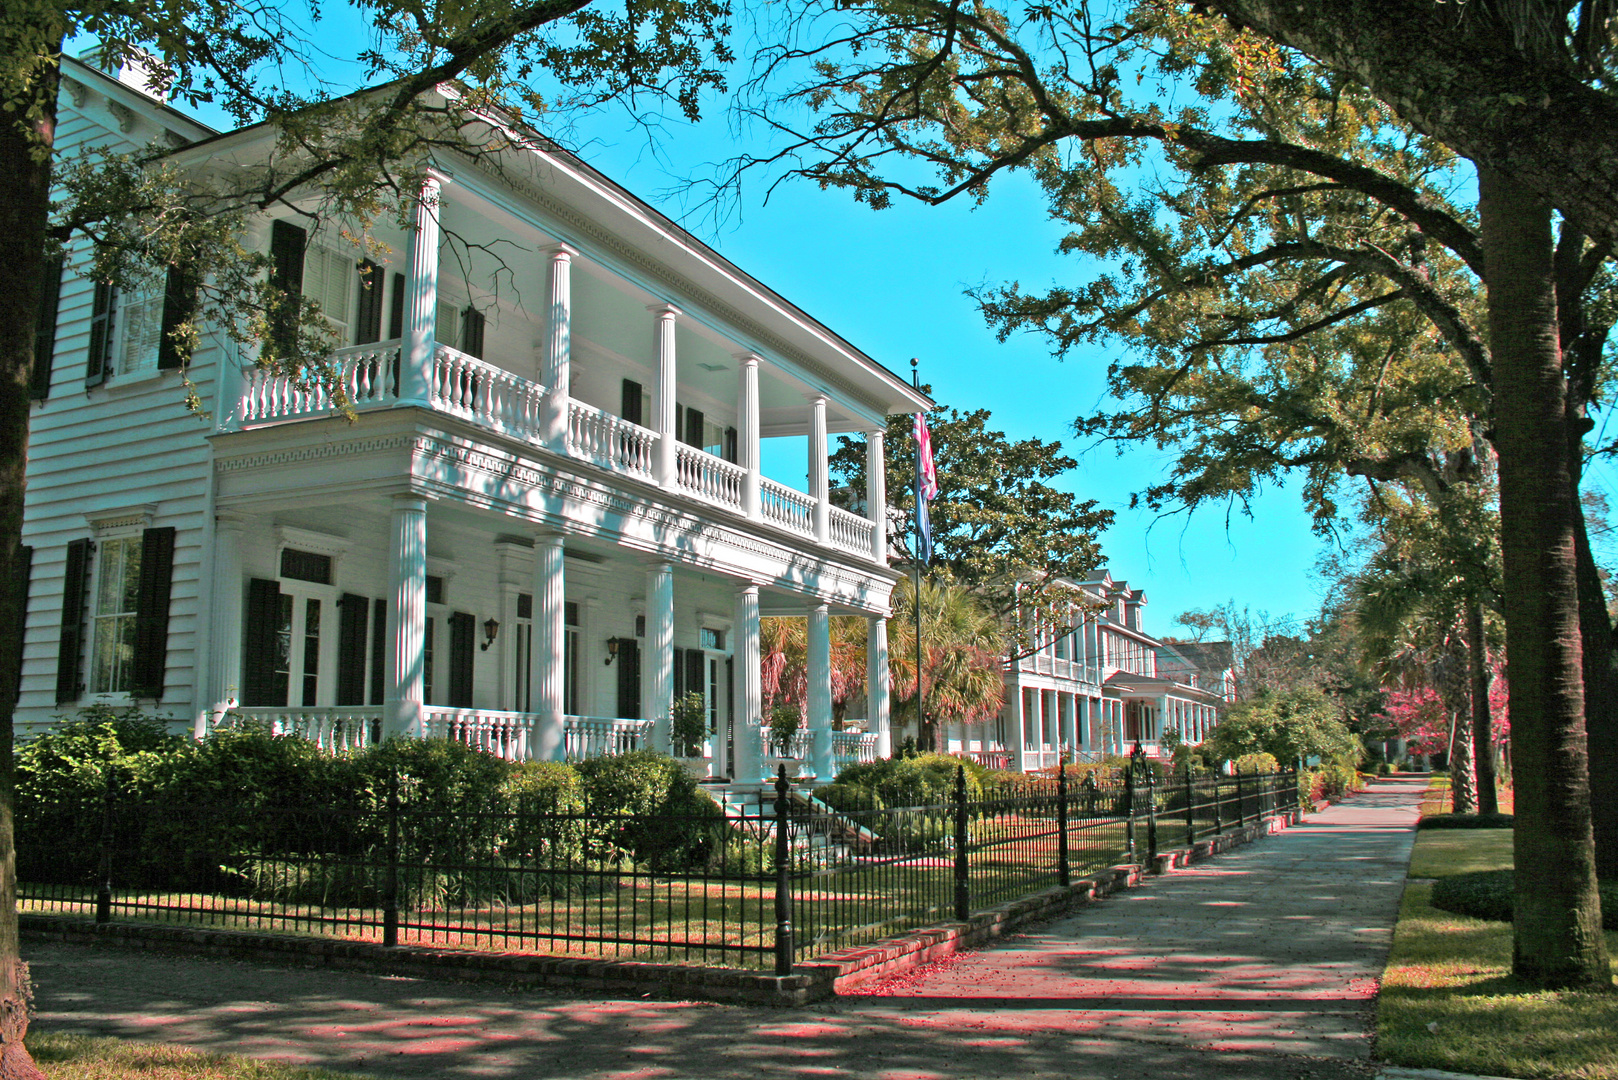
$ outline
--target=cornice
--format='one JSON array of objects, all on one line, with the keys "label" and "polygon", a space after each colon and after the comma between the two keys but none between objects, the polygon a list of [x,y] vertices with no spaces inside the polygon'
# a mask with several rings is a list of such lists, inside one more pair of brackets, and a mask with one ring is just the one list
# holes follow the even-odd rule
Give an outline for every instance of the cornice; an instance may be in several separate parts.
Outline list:
[{"label": "cornice", "polygon": [[237,472],[362,454],[411,447],[416,441],[411,434],[391,434],[364,438],[357,438],[226,457],[216,455],[215,471],[219,473]]}]

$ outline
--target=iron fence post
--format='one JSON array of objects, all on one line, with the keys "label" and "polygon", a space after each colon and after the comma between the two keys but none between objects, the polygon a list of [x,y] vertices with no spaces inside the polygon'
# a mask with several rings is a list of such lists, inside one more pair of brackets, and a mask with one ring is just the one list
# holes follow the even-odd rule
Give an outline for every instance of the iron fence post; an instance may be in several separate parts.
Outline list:
[{"label": "iron fence post", "polygon": [[1186,830],[1186,844],[1188,848],[1194,845],[1196,839],[1194,817],[1194,791],[1190,764],[1188,760],[1185,765],[1184,775],[1185,808]]},{"label": "iron fence post", "polygon": [[1065,765],[1059,765],[1057,781],[1057,812],[1059,837],[1058,846],[1058,874],[1059,884],[1063,887],[1070,887],[1071,881],[1068,829],[1068,788]]},{"label": "iron fence post", "polygon": [[1237,824],[1239,829],[1246,826],[1245,802],[1241,775],[1239,763],[1235,767],[1235,780],[1238,817]]},{"label": "iron fence post", "polygon": [[1213,778],[1213,834],[1217,836],[1222,835],[1223,824],[1222,813],[1222,774],[1216,767]]},{"label": "iron fence post", "polygon": [[390,774],[386,801],[387,817],[387,840],[386,861],[382,900],[383,906],[383,945],[389,947],[398,946],[399,914],[399,899],[400,808],[398,775],[395,771]]},{"label": "iron fence post", "polygon": [[787,777],[785,764],[780,764],[775,784],[775,808],[776,812],[775,833],[775,973],[780,976],[791,975],[795,953],[790,868],[790,785]]},{"label": "iron fence post", "polygon": [[1148,865],[1155,865],[1158,854],[1158,843],[1157,820],[1155,797],[1155,769],[1150,761],[1143,758],[1143,765],[1145,770],[1147,794],[1147,839]]},{"label": "iron fence post", "polygon": [[958,765],[954,793],[954,806],[955,818],[954,887],[956,916],[959,921],[966,921],[970,915],[970,888],[969,877],[967,811],[964,765]]},{"label": "iron fence post", "polygon": [[1126,807],[1126,863],[1133,864],[1136,860],[1135,813],[1135,789],[1134,762],[1132,757],[1124,769],[1124,796]]},{"label": "iron fence post", "polygon": [[99,880],[96,897],[95,922],[101,925],[110,922],[112,893],[112,865],[114,845],[114,791],[116,783],[116,766],[109,766],[104,787],[103,800],[103,817],[98,871]]}]

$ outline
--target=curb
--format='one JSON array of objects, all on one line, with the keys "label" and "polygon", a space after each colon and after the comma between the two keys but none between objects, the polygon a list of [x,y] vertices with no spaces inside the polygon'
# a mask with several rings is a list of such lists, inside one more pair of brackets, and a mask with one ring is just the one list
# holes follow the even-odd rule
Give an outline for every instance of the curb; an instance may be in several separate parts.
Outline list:
[{"label": "curb", "polygon": [[[669,963],[555,957],[528,953],[406,946],[240,931],[129,923],[106,923],[36,914],[19,915],[19,929],[28,940],[50,940],[395,975],[632,996],[790,1007],[828,999],[884,977],[915,969],[1006,935],[1022,925],[1060,915],[1118,890],[1138,886],[1144,873],[1167,873],[1296,824],[1297,814],[1289,813],[1181,848],[1159,853],[1152,867],[1126,863],[975,913],[967,921],[942,923],[798,963],[787,976]],[[1407,1080],[1438,1080],[1453,1074],[1411,1075]]]},{"label": "curb", "polygon": [[1512,1080],[1507,1078],[1453,1072],[1431,1069],[1423,1069],[1385,1066],[1378,1069],[1375,1080]]}]

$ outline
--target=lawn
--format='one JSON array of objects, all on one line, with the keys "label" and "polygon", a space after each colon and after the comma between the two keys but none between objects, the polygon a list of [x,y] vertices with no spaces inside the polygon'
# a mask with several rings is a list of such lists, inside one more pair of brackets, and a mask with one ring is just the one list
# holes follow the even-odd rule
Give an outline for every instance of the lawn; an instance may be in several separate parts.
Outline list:
[{"label": "lawn", "polygon": [[[1618,994],[1534,991],[1511,976],[1512,932],[1510,923],[1487,922],[1443,912],[1430,906],[1432,883],[1421,879],[1512,867],[1511,830],[1424,830],[1418,834],[1392,950],[1378,999],[1376,1056],[1389,1064],[1495,1076],[1618,1079]],[[1618,954],[1618,933],[1607,932],[1608,952]]]},{"label": "lawn", "polygon": [[164,1044],[151,1044],[36,1030],[29,1031],[26,1044],[35,1061],[52,1080],[241,1080],[357,1080],[359,1074],[332,1072],[234,1056],[202,1052]]}]

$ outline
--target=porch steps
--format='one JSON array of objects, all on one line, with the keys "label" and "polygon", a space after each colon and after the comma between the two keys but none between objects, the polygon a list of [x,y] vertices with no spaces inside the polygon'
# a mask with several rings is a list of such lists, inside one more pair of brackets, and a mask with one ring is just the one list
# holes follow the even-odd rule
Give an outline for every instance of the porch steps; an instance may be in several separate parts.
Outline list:
[{"label": "porch steps", "polygon": [[[799,808],[806,809],[813,818],[807,837],[810,850],[824,852],[823,857],[846,857],[856,852],[869,850],[879,839],[877,835],[807,792],[794,790],[791,796]],[[727,819],[745,823],[749,829],[761,830],[764,836],[774,836],[774,791],[770,785],[718,785],[705,788],[719,804]]]}]

